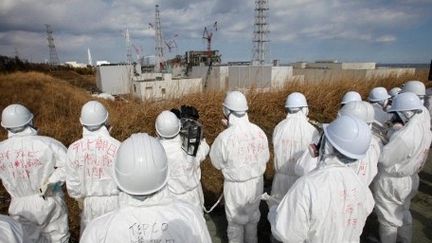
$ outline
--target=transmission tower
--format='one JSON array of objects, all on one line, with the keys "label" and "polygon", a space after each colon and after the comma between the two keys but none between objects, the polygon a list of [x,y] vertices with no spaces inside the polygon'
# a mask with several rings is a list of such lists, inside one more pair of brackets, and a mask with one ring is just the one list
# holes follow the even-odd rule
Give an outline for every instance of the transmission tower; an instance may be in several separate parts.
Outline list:
[{"label": "transmission tower", "polygon": [[127,63],[130,65],[132,62],[132,55],[131,44],[130,35],[127,27],[126,29],[125,34],[124,38],[125,37],[126,46],[127,52],[126,54],[127,58]]},{"label": "transmission tower", "polygon": [[52,35],[53,32],[50,25],[46,24],[45,26],[46,26],[47,37],[49,50],[49,57],[50,55],[49,64],[52,65],[59,65],[60,63],[56,50],[54,42],[54,39]]},{"label": "transmission tower", "polygon": [[155,21],[154,25],[155,33],[155,66],[154,70],[155,72],[159,72],[163,69],[164,57],[163,49],[164,47],[164,43],[162,35],[161,26],[160,16],[159,9],[159,5],[155,5]]},{"label": "transmission tower", "polygon": [[269,26],[267,22],[268,17],[269,5],[269,0],[255,0],[255,15],[254,32],[252,56],[252,65],[260,65],[264,64],[266,60],[267,51],[267,43],[270,41],[268,37],[269,32]]}]

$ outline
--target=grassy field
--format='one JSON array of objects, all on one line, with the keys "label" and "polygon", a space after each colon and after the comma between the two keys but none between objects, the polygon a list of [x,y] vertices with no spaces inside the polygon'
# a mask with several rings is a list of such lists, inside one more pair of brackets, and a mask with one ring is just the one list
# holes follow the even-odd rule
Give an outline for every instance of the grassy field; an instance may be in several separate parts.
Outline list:
[{"label": "grassy field", "polygon": [[[80,138],[82,130],[78,120],[80,111],[82,105],[93,98],[88,91],[93,89],[95,85],[94,76],[85,76],[70,72],[55,72],[50,75],[36,72],[22,72],[0,75],[0,110],[12,103],[20,103],[26,105],[35,115],[35,123],[41,134],[53,137],[68,145]],[[382,86],[389,89],[399,85],[410,79],[426,80],[427,72],[415,76],[369,80],[345,80],[329,81],[318,83],[291,83],[282,89],[264,93],[252,90],[247,95],[250,109],[249,113],[251,121],[260,126],[266,133],[270,142],[273,129],[285,116],[283,105],[286,97],[289,93],[296,91],[303,92],[308,100],[310,108],[310,117],[320,122],[327,122],[333,119],[337,111],[341,97],[346,91],[357,90],[365,100],[371,88],[378,86]],[[112,136],[122,141],[133,133],[140,132],[146,132],[154,135],[154,122],[156,117],[161,111],[185,104],[196,106],[200,113],[202,122],[205,128],[205,136],[210,145],[223,127],[221,123],[222,115],[221,103],[224,97],[224,92],[203,92],[203,93],[188,95],[178,99],[163,101],[151,101],[143,102],[130,98],[120,101],[99,100],[107,106],[110,113],[110,122],[113,127]],[[222,190],[222,175],[210,165],[210,161],[206,160],[202,166],[202,180],[207,204],[211,205]],[[72,233],[72,242],[76,242],[79,232],[79,211],[74,201],[67,198],[70,216],[70,226]],[[268,163],[265,179],[267,185],[271,183],[273,172],[272,163]],[[0,202],[0,213],[7,213],[8,203]],[[8,197],[4,189],[0,187],[0,199]],[[0,133],[0,139],[6,139],[6,133],[3,129]]]}]

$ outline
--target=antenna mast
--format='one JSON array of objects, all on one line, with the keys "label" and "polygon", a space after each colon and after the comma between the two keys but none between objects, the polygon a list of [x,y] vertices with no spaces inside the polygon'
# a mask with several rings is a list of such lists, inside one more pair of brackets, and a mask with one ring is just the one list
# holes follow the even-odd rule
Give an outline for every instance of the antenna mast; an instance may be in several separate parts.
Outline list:
[{"label": "antenna mast", "polygon": [[60,63],[56,50],[54,42],[54,39],[52,35],[53,32],[50,25],[46,24],[47,40],[48,40],[49,54],[50,57],[49,61],[49,65],[59,65]]},{"label": "antenna mast", "polygon": [[266,60],[267,51],[267,43],[270,41],[268,37],[269,30],[269,26],[267,22],[268,17],[269,5],[269,0],[255,0],[255,16],[254,31],[253,46],[252,55],[253,53],[252,62],[253,65],[260,65],[264,64]]},{"label": "antenna mast", "polygon": [[126,30],[125,35],[125,39],[127,51],[126,57],[127,55],[127,61],[128,65],[131,65],[132,61],[132,57],[131,44],[130,35],[127,27]]},{"label": "antenna mast", "polygon": [[162,35],[161,26],[160,16],[159,9],[159,5],[155,5],[155,22],[154,26],[155,32],[155,66],[154,70],[155,72],[159,72],[164,69],[163,68],[164,59],[164,55],[163,51],[164,43]]}]

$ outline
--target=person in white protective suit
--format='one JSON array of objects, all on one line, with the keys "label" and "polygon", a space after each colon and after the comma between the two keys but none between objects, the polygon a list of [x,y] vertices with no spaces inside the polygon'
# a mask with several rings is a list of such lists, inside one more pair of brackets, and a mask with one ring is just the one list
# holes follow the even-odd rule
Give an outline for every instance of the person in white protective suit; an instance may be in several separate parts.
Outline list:
[{"label": "person in white protective suit", "polygon": [[358,92],[354,91],[349,91],[344,94],[344,95],[341,102],[341,107],[342,107],[346,104],[350,102],[356,101],[360,101],[362,100],[361,96]]},{"label": "person in white protective suit", "polygon": [[33,126],[33,115],[25,106],[18,104],[13,104],[6,107],[2,113],[1,126],[8,131],[8,138],[0,143],[0,178],[5,188],[12,198],[9,207],[9,215],[21,224],[30,241],[43,242],[68,242],[69,236],[67,208],[63,198],[62,185],[65,179],[66,148],[58,141],[52,138],[37,135],[37,131]]},{"label": "person in white protective suit", "polygon": [[199,174],[197,169],[209,152],[209,147],[204,139],[200,145],[197,153],[195,157],[188,155],[182,148],[182,142],[179,134],[181,127],[181,122],[175,114],[169,111],[162,111],[157,118],[155,124],[157,134],[160,138],[160,142],[164,148],[167,156],[169,172],[167,186],[170,192],[177,198],[190,203],[201,209],[204,204],[204,198]]},{"label": "person in white protective suit", "polygon": [[273,179],[271,195],[275,199],[280,201],[285,195],[289,189],[299,177],[295,172],[295,166],[298,159],[313,141],[319,134],[318,130],[308,122],[308,105],[305,96],[297,91],[287,96],[285,107],[288,113],[285,119],[276,126],[273,133],[274,157],[274,162],[275,174]]},{"label": "person in white protective suit", "polygon": [[426,89],[424,83],[420,81],[414,80],[410,80],[412,81],[407,81],[402,87],[401,93],[407,92],[411,92],[417,95],[419,98],[422,104],[422,112],[419,114],[424,122],[425,127],[426,125],[426,129],[431,129],[431,122],[432,124],[431,116],[429,111],[430,107],[426,107],[428,104],[428,102],[425,102],[426,93]]},{"label": "person in white protective suit", "polygon": [[417,191],[419,183],[418,173],[422,168],[425,163],[432,137],[431,131],[424,126],[419,112],[422,112],[422,105],[420,99],[414,94],[410,92],[398,94],[393,102],[393,105],[389,111],[394,114],[403,125],[401,129],[395,132],[390,138],[389,143],[384,146],[379,162],[379,172],[373,184],[372,190],[373,190],[376,203],[376,211],[380,225],[379,230],[380,237],[382,243],[395,242],[399,237],[402,242],[411,242],[412,234],[412,218],[409,209],[411,200],[415,195]]},{"label": "person in white protective suit", "polygon": [[248,107],[246,98],[240,91],[232,91],[227,93],[223,105],[223,112],[226,119],[227,128],[217,136],[212,145],[210,153],[211,162],[216,169],[221,170],[224,177],[224,187],[225,211],[228,223],[227,233],[229,242],[257,242],[257,225],[260,218],[259,206],[260,202],[258,198],[263,192],[263,177],[269,157],[268,141],[265,133],[257,126],[249,121],[247,113]]},{"label": "person in white protective suit", "polygon": [[210,236],[202,212],[194,206],[173,197],[166,186],[168,178],[168,166],[167,159],[164,149],[158,140],[144,133],[140,133],[132,135],[120,145],[114,165],[113,177],[120,190],[120,208],[97,218],[88,225],[82,235],[80,243],[95,243],[102,242],[107,243],[130,242],[174,242],[185,243],[194,242],[211,243]]},{"label": "person in white protective suit", "polygon": [[[354,163],[349,164],[350,167],[353,168],[363,182],[368,186],[369,186],[375,177],[378,172],[378,162],[382,148],[382,143],[380,138],[372,131],[372,137],[370,145],[365,157],[361,159]],[[374,121],[374,112],[373,108],[371,104],[365,101],[356,101],[348,104],[341,108],[339,112],[338,111],[338,116],[346,115],[350,115],[358,118],[366,123],[371,128]]]},{"label": "person in white protective suit", "polygon": [[5,243],[25,243],[29,242],[29,238],[28,240],[25,235],[21,224],[12,218],[4,215],[0,215],[0,242]]},{"label": "person in white protective suit", "polygon": [[324,127],[324,133],[319,144],[319,154],[320,166],[297,180],[277,207],[275,206],[270,209],[268,217],[273,235],[276,239],[285,242],[308,242],[312,243],[359,242],[366,219],[373,209],[374,201],[368,186],[363,183],[352,169],[347,165],[365,157],[371,141],[371,132],[367,124],[355,117],[343,115]]},{"label": "person in white protective suit", "polygon": [[387,108],[389,98],[391,98],[387,91],[384,87],[374,87],[370,92],[368,97],[368,101],[372,104],[375,112],[375,122],[380,126],[384,126],[385,124],[391,117],[386,111],[386,106]]},{"label": "person in white protective suit", "polygon": [[69,196],[77,200],[82,210],[80,230],[82,233],[87,224],[92,220],[97,217],[114,210],[118,207],[118,197],[119,191],[112,178],[112,166],[117,150],[120,145],[119,141],[110,136],[109,131],[108,118],[109,114],[106,108],[100,103],[96,101],[90,101],[83,105],[81,111],[80,122],[83,127],[82,138],[76,141],[69,146],[67,154],[68,158],[66,169],[66,185]]}]

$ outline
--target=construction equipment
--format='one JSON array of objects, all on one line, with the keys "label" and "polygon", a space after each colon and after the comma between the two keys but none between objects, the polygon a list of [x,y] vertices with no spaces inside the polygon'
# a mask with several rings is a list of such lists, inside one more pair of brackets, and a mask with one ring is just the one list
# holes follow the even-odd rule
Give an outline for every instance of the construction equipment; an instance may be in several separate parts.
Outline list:
[{"label": "construction equipment", "polygon": [[212,57],[211,45],[214,32],[218,31],[217,26],[217,22],[216,20],[212,26],[206,26],[204,29],[202,37],[203,39],[207,40],[207,46],[208,64],[211,63]]}]

